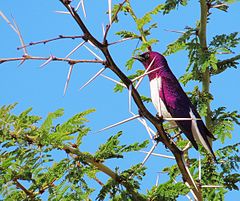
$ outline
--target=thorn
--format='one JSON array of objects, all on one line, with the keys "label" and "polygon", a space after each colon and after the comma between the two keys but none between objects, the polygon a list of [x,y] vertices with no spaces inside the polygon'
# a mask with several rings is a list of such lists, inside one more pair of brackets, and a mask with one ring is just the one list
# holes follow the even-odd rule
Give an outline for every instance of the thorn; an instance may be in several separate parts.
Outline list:
[{"label": "thorn", "polygon": [[200,187],[205,188],[224,188],[224,186],[220,185],[203,185]]},{"label": "thorn", "polygon": [[75,11],[79,11],[78,10],[80,7],[82,3],[82,0],[80,0],[77,5],[75,9]]},{"label": "thorn", "polygon": [[41,69],[43,67],[52,61],[54,57],[51,55],[48,60],[47,60],[42,64],[40,65]]},{"label": "thorn", "polygon": [[64,96],[65,96],[67,88],[68,88],[68,86],[70,79],[73,68],[73,65],[70,65],[68,73],[67,78],[64,89]]},{"label": "thorn", "polygon": [[184,120],[188,121],[197,120],[201,120],[201,118],[163,118],[163,120],[170,121],[186,121]]},{"label": "thorn", "polygon": [[158,144],[159,143],[157,143],[153,144],[153,145],[149,152],[147,152],[147,154],[142,163],[141,162],[142,167],[146,162],[152,153],[155,149]]},{"label": "thorn", "polygon": [[55,11],[56,13],[63,14],[70,14],[70,12],[64,11]]},{"label": "thorn", "polygon": [[131,114],[132,104],[132,84],[130,84],[128,92],[128,105],[129,111]]},{"label": "thorn", "polygon": [[201,183],[201,158],[200,153],[198,153],[199,155],[198,159],[199,157],[198,161],[199,159],[199,168],[198,166],[199,171],[199,175],[197,176],[200,178],[198,178]]},{"label": "thorn", "polygon": [[114,79],[103,74],[101,74],[101,76],[111,81],[124,87],[127,88],[124,84]]},{"label": "thorn", "polygon": [[71,55],[79,48],[86,42],[84,41],[82,42],[78,45],[67,55],[66,56],[65,58],[67,58]]},{"label": "thorn", "polygon": [[185,152],[190,149],[192,145],[190,141],[189,141],[186,146],[181,150],[184,152]]},{"label": "thorn", "polygon": [[[155,153],[151,153],[151,155],[164,158],[175,160],[175,157],[174,156],[170,156],[162,154]],[[140,151],[138,152],[146,153],[146,154],[150,152],[144,151]]]},{"label": "thorn", "polygon": [[85,18],[87,18],[86,12],[84,4],[84,0],[81,0],[81,2],[83,13]]},{"label": "thorn", "polygon": [[2,16],[2,17],[9,25],[17,34],[18,32],[17,30],[8,19],[3,13],[4,12],[0,11],[0,16]]},{"label": "thorn", "polygon": [[157,173],[156,183],[155,185],[157,188],[159,181],[160,173]]},{"label": "thorn", "polygon": [[125,123],[133,120],[140,117],[140,115],[135,115],[135,116],[128,118],[119,122],[106,127],[94,133],[100,133],[101,132],[109,129],[117,126]]},{"label": "thorn", "polygon": [[103,61],[103,59],[90,49],[88,46],[84,45],[85,48],[96,57],[100,60]]},{"label": "thorn", "polygon": [[159,67],[154,69],[150,71],[146,72],[143,74],[131,80],[132,82],[136,82],[135,81],[140,79],[140,78],[144,77],[149,74],[161,68],[162,66]]},{"label": "thorn", "polygon": [[112,21],[112,0],[108,0],[108,8],[109,20],[109,24],[111,27]]},{"label": "thorn", "polygon": [[105,29],[104,24],[102,22],[102,27],[103,37],[104,37],[106,32]]},{"label": "thorn", "polygon": [[[194,192],[190,186],[186,181],[185,184],[189,189],[194,198],[194,200],[198,200],[197,197]],[[194,184],[195,184],[195,183],[194,182]]]},{"label": "thorn", "polygon": [[91,78],[81,87],[80,88],[79,90],[81,90],[89,84],[95,79],[96,79],[96,77],[100,75],[100,74],[107,68],[105,67],[101,69]]}]

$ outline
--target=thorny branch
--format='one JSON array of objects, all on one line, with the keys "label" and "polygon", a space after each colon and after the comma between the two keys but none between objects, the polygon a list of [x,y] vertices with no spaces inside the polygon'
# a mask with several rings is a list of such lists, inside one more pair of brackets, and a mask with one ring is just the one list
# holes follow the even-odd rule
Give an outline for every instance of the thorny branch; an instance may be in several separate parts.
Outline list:
[{"label": "thorny branch", "polygon": [[17,47],[18,50],[31,46],[41,44],[45,44],[56,40],[65,39],[70,39],[83,38],[83,36],[70,36],[58,35],[60,36],[50,39],[48,39],[35,42],[31,42],[23,46]]},{"label": "thorny branch", "polygon": [[72,65],[74,64],[81,63],[97,63],[104,64],[104,61],[98,60],[79,60],[67,58],[61,58],[53,56],[47,57],[42,57],[26,55],[21,56],[23,57],[9,58],[0,58],[0,64],[5,62],[16,61],[34,60],[40,60],[47,61],[51,59],[51,61],[56,61],[67,62]]},{"label": "thorny branch", "polygon": [[[65,0],[60,0],[63,4],[68,10],[79,26],[83,32],[85,40],[89,40],[97,47],[101,50],[104,55],[106,59],[106,66],[116,74],[128,88],[132,87],[132,96],[141,114],[146,118],[154,125],[157,130],[157,134],[159,135],[159,139],[169,148],[174,155],[179,168],[182,174],[184,182],[190,185],[190,187],[194,193],[194,194],[199,201],[202,200],[200,189],[195,183],[188,169],[184,160],[183,153],[175,144],[171,142],[171,141],[165,132],[162,125],[159,121],[159,119],[154,116],[148,111],[144,105],[138,92],[132,85],[132,81],[128,79],[126,75],[119,69],[112,58],[110,53],[108,49],[108,44],[103,44],[96,39],[89,31],[75,10],[71,6],[69,1]],[[111,170],[107,169],[105,172],[107,174],[115,180],[115,175],[113,175]],[[131,193],[126,185],[123,184],[130,193]]]}]

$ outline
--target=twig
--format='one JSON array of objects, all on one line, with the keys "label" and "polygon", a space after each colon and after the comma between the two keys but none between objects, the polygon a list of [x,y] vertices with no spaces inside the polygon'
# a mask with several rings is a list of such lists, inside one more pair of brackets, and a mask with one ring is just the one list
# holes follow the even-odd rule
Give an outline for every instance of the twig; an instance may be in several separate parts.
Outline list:
[{"label": "twig", "polygon": [[177,33],[184,34],[185,32],[184,31],[174,30],[164,29],[164,31]]},{"label": "twig", "polygon": [[118,13],[120,12],[122,7],[127,1],[128,0],[124,0],[123,2],[119,4],[118,10],[115,12],[113,18],[112,16],[110,20],[110,16],[109,19],[110,23],[111,24],[107,25],[104,37],[103,38],[103,43],[106,44],[107,42],[107,40],[106,39],[109,31],[113,22],[115,22],[115,21],[117,18]]},{"label": "twig", "polygon": [[50,39],[42,40],[35,42],[31,42],[23,46],[19,47],[16,48],[19,50],[23,48],[35,45],[41,44],[45,44],[56,40],[65,39],[72,39],[83,38],[83,36],[70,36],[58,35],[60,36]]},{"label": "twig", "polygon": [[0,58],[0,64],[4,63],[5,62],[17,61],[28,60],[49,60],[49,58],[53,57],[52,60],[53,61],[59,61],[68,62],[69,64],[86,63],[97,63],[104,64],[104,61],[96,60],[77,60],[66,58],[60,58],[52,56],[48,57],[44,57],[34,56],[27,55],[27,56],[18,57],[14,58]]}]

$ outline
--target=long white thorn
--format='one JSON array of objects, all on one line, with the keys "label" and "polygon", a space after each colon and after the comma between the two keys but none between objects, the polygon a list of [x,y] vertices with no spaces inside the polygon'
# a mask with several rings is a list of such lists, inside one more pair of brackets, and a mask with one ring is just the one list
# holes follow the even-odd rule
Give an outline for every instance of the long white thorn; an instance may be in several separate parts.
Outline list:
[{"label": "long white thorn", "polygon": [[78,49],[86,42],[84,41],[82,42],[78,45],[67,55],[66,56],[65,58],[68,58],[70,56]]},{"label": "long white thorn", "polygon": [[194,200],[196,200],[197,201],[198,199],[194,192],[190,186],[186,181],[185,184],[189,189],[194,198]]},{"label": "long white thorn", "polygon": [[220,185],[203,185],[200,187],[205,188],[224,188],[224,186]]},{"label": "long white thorn", "polygon": [[[198,188],[194,180],[188,167],[185,160],[183,155],[181,156],[182,160],[182,161],[187,172],[195,188],[195,189],[199,189]],[[196,197],[196,196],[192,190],[191,189],[190,185],[186,182],[185,184],[189,187],[190,190],[194,197],[195,199]]]},{"label": "long white thorn", "polygon": [[105,28],[103,23],[102,22],[102,26],[103,38],[105,35]]},{"label": "long white thorn", "polygon": [[154,143],[153,137],[155,133],[154,132],[147,124],[146,120],[144,118],[140,118],[142,119],[139,119],[140,123],[142,123],[144,127],[145,127],[148,134],[153,143]]},{"label": "long white thorn", "polygon": [[132,111],[132,84],[130,84],[128,91],[128,107],[130,114]]},{"label": "long white thorn", "polygon": [[[149,135],[149,136],[153,143],[154,145],[155,141],[153,139],[153,135],[154,137],[155,133],[147,124],[146,120],[142,117],[140,118],[138,118],[138,120],[146,129]],[[128,111],[133,115],[137,115],[131,111]]]},{"label": "long white thorn", "polygon": [[46,60],[42,65],[41,63],[40,67],[44,67],[45,66],[52,61],[54,57],[52,56],[50,56],[48,60]]},{"label": "long white thorn", "polygon": [[127,88],[124,84],[114,79],[103,74],[101,74],[101,76],[111,81],[124,87]]},{"label": "long white thorn", "polygon": [[75,9],[77,12],[80,7],[82,3],[82,0],[80,0]]},{"label": "long white thorn", "polygon": [[[147,73],[149,69],[150,69],[154,62],[156,57],[153,58],[153,59],[146,70],[145,73]],[[137,89],[141,83],[144,77],[141,77],[135,87]]]},{"label": "long white thorn", "polygon": [[83,13],[85,18],[87,18],[87,16],[84,4],[84,0],[81,0],[81,2]]},{"label": "long white thorn", "polygon": [[64,94],[63,92],[64,96],[66,94],[66,90],[67,90],[71,75],[73,68],[74,65],[70,65],[67,77],[66,82],[64,88]]},{"label": "long white thorn", "polygon": [[103,61],[103,59],[90,49],[88,46],[84,45],[85,48],[97,58],[102,61]]},{"label": "long white thorn", "polygon": [[18,32],[16,28],[17,27],[14,27],[10,21],[8,19],[3,13],[4,12],[0,11],[0,16],[2,16],[2,17],[9,25],[18,35]]},{"label": "long white thorn", "polygon": [[158,186],[159,181],[160,173],[157,173],[156,183],[155,186]]},{"label": "long white thorn", "polygon": [[87,86],[89,84],[95,79],[98,77],[96,76],[99,76],[106,68],[105,67],[101,69],[91,78],[81,87],[80,88],[79,90],[81,90]]},{"label": "long white thorn", "polygon": [[198,159],[199,161],[199,165],[198,170],[199,168],[199,173],[198,178],[199,176],[199,181],[201,181],[201,158],[200,153],[198,153],[199,155]]},{"label": "long white thorn", "polygon": [[112,0],[108,0],[108,7],[109,21],[109,25],[113,24],[112,23]]},{"label": "long white thorn", "polygon": [[[188,200],[192,201],[192,199],[188,194],[184,195],[188,198]],[[176,183],[179,183],[174,179],[173,178],[174,183],[178,184]]]},{"label": "long white thorn", "polygon": [[[156,153],[151,153],[151,155],[164,158],[175,160],[175,158],[176,157],[167,155]],[[139,152],[146,153],[147,154],[150,152],[140,150]]]},{"label": "long white thorn", "polygon": [[133,120],[140,117],[140,115],[135,115],[135,116],[125,119],[119,122],[106,127],[94,133],[98,133],[109,129],[117,126],[125,123]]},{"label": "long white thorn", "polygon": [[156,71],[162,67],[163,66],[156,68],[152,70],[146,72],[146,71],[141,75],[131,80],[132,82],[136,82],[135,81],[140,79],[141,78],[142,78],[151,73],[155,71]]},{"label": "long white thorn", "polygon": [[157,143],[153,144],[153,145],[149,152],[147,152],[147,154],[142,163],[140,164],[143,166],[149,158],[152,153],[155,149],[158,144],[159,143]]},{"label": "long white thorn", "polygon": [[201,118],[163,118],[163,120],[172,121],[188,121],[197,120],[201,120]]},{"label": "long white thorn", "polygon": [[64,11],[55,11],[56,13],[63,14],[70,14],[70,12]]}]

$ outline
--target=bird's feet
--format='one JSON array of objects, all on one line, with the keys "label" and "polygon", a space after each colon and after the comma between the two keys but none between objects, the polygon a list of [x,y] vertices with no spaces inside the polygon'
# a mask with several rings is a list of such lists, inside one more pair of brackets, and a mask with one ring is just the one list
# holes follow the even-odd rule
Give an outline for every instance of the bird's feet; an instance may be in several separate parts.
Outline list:
[{"label": "bird's feet", "polygon": [[158,114],[157,112],[156,117],[162,124],[164,121],[162,113],[160,116],[159,113]]}]

